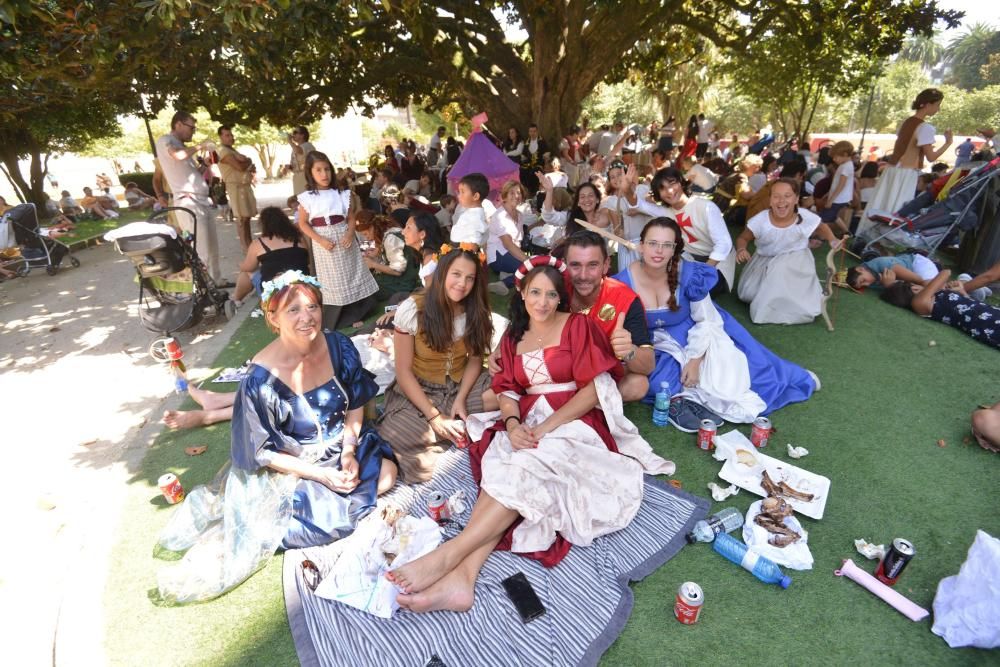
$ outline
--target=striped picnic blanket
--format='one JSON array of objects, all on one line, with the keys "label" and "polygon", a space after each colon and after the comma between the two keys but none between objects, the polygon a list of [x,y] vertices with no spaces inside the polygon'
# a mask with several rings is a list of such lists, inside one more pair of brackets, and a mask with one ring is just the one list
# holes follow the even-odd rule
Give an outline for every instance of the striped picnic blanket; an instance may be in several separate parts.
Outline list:
[{"label": "striped picnic blanket", "polygon": [[[709,501],[678,490],[647,476],[644,497],[639,513],[627,528],[597,539],[590,547],[574,547],[559,565],[548,569],[533,561],[505,551],[491,554],[477,581],[473,609],[464,613],[443,611],[421,614],[401,610],[388,621],[312,594],[302,578],[301,561],[311,559],[322,573],[330,565],[324,554],[330,547],[316,547],[285,552],[283,573],[286,608],[299,659],[304,666],[323,665],[350,667],[426,666],[434,655],[447,667],[499,665],[595,665],[626,625],[634,600],[627,582],[641,580],[669,560],[684,544],[684,536],[707,512]],[[470,500],[478,496],[465,451],[454,449],[440,458],[433,481],[414,487],[400,487],[385,498],[416,516],[426,514],[425,497],[436,489],[448,495],[461,488]],[[522,622],[500,582],[518,572],[524,572],[547,612],[528,624]],[[445,540],[457,535],[472,511],[468,509],[445,527]]]}]

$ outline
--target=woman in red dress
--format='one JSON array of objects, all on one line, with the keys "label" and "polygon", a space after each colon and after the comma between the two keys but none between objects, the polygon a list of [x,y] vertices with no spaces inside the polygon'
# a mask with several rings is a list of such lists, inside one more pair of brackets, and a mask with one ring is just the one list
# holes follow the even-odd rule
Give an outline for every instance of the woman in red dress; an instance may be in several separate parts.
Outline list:
[{"label": "woman in red dress", "polygon": [[614,355],[607,337],[586,316],[570,313],[564,263],[557,259],[542,255],[528,260],[515,275],[517,291],[511,303],[511,324],[501,344],[504,371],[493,377],[492,387],[500,402],[500,414],[470,415],[467,425],[472,438],[482,435],[469,449],[473,474],[482,490],[466,528],[457,536],[426,555],[388,574],[403,592],[397,598],[401,606],[417,612],[444,609],[463,611],[471,608],[475,582],[483,564],[494,549],[511,550],[553,567],[566,555],[571,544],[588,546],[595,538],[626,527],[638,511],[642,499],[644,474],[673,474],[675,465],[655,455],[624,415],[615,380],[621,376],[622,366]]}]

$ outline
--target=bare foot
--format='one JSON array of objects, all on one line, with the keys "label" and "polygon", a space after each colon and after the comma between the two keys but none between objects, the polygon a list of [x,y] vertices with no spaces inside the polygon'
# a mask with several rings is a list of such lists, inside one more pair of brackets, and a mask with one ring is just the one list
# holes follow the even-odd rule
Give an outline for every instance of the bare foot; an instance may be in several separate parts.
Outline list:
[{"label": "bare foot", "polygon": [[185,429],[194,428],[206,425],[205,415],[205,411],[201,410],[184,411],[172,410],[164,411],[162,422],[172,429]]},{"label": "bare foot", "polygon": [[458,563],[453,563],[448,542],[433,551],[413,561],[386,573],[386,578],[396,584],[406,594],[417,593],[425,590],[454,570]]},{"label": "bare foot", "polygon": [[234,392],[219,393],[197,388],[193,384],[189,384],[188,388],[188,392],[193,400],[206,410],[214,410],[232,406],[234,402]]},{"label": "bare foot", "polygon": [[424,592],[412,594],[399,594],[396,599],[400,606],[411,611],[420,613],[439,610],[448,610],[460,612],[468,611],[472,607],[474,600],[474,582],[468,581],[464,568],[458,568],[440,579]]},{"label": "bare foot", "polygon": [[358,322],[354,322],[351,326],[356,329],[363,327],[366,323],[363,321],[356,321]]}]

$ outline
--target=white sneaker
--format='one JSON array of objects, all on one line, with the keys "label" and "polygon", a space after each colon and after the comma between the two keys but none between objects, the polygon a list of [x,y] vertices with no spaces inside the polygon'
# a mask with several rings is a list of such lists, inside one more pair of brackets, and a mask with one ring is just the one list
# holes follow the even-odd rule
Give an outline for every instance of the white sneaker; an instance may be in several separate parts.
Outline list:
[{"label": "white sneaker", "polygon": [[807,369],[807,372],[813,380],[815,385],[815,391],[819,391],[822,387],[821,382],[818,376],[812,371]]},{"label": "white sneaker", "polygon": [[509,288],[501,281],[497,281],[489,284],[488,289],[491,293],[496,294],[502,296],[506,296],[509,292]]}]

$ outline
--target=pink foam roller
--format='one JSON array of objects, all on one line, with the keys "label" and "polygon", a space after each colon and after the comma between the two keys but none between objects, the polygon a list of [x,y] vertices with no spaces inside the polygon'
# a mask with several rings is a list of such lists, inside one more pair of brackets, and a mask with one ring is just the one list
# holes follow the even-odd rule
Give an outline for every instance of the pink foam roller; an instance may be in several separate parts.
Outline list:
[{"label": "pink foam roller", "polygon": [[873,593],[912,621],[921,621],[929,615],[928,611],[917,605],[904,596],[879,581],[873,576],[855,565],[851,559],[845,559],[840,570],[835,570],[834,575],[839,576],[845,576]]}]

